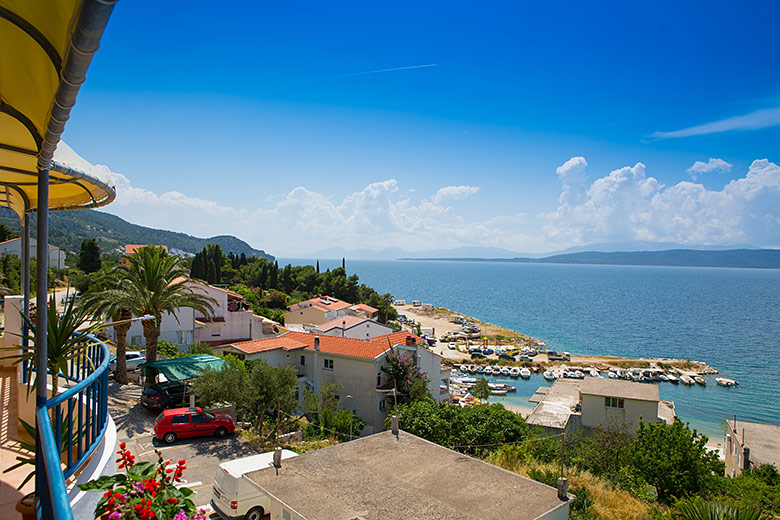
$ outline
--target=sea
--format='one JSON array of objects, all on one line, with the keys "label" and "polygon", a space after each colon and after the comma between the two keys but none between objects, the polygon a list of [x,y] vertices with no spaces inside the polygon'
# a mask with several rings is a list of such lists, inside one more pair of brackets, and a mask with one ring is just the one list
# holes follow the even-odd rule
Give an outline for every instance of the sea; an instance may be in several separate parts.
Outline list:
[{"label": "sea", "polygon": [[[723,420],[736,416],[738,420],[780,424],[780,270],[764,269],[581,265],[453,261],[346,261],[346,270],[380,293],[391,293],[395,299],[419,300],[532,336],[547,343],[549,349],[587,355],[610,355],[632,357],[663,357],[703,361],[721,371],[718,376],[709,376],[707,387],[658,383],[661,399],[674,401],[678,417],[715,441],[723,439]],[[534,406],[527,401],[539,386],[550,386],[540,375],[527,380],[504,378],[488,378],[517,386],[517,392],[491,398],[497,402],[528,408]],[[719,387],[714,378],[722,376],[737,380],[739,385],[732,388]],[[340,260],[319,260],[321,270],[342,266]],[[279,264],[310,265],[313,260],[279,259]]]}]

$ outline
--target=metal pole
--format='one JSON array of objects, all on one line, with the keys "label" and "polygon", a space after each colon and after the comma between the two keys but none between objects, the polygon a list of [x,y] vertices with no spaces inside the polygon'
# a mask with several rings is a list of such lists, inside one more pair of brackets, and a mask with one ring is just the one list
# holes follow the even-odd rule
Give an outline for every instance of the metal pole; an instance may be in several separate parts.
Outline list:
[{"label": "metal pole", "polygon": [[[36,335],[35,341],[36,355],[36,412],[45,406],[47,399],[47,325],[48,267],[48,216],[49,194],[49,169],[41,169],[38,174],[37,197],[37,233],[36,254],[37,258]],[[37,498],[41,508],[41,513],[44,520],[52,518],[51,502],[46,484],[46,474],[43,457],[36,457],[36,482]],[[41,444],[40,424],[36,429],[36,453],[42,453]],[[52,374],[53,385],[57,384],[57,374]]]},{"label": "metal pole", "polygon": [[350,441],[353,440],[353,417],[354,413],[352,409],[353,407],[353,397],[350,395],[345,396],[350,400],[350,405],[351,403],[350,410],[350,438],[349,436]]},{"label": "metal pole", "polygon": [[[21,239],[22,249],[21,282],[23,301],[23,312],[25,316],[29,318],[30,288],[30,216],[26,207],[22,223],[22,235]],[[27,345],[26,336],[26,324],[23,324],[23,344]]]}]

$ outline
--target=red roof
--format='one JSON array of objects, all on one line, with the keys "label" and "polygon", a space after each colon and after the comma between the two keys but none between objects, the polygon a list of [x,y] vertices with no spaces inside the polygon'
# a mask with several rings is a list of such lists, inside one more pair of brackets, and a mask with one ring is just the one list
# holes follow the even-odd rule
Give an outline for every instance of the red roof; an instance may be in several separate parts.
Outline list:
[{"label": "red roof", "polygon": [[[232,343],[233,347],[247,354],[262,352],[280,348],[287,351],[305,347],[306,350],[313,351],[315,338],[319,336],[320,352],[369,359],[378,357],[390,348],[386,338],[391,337],[391,345],[404,344],[407,335],[422,340],[407,332],[402,332],[376,337],[365,340],[291,331],[279,336],[272,338]],[[401,341],[395,341],[396,336]]]},{"label": "red roof", "polygon": [[377,309],[365,304],[360,303],[353,306],[368,313],[373,314],[378,312],[378,309]]},{"label": "red roof", "polygon": [[[341,300],[324,295],[300,302],[288,307],[291,308],[296,307],[296,311],[302,304],[311,304],[309,305],[325,311],[336,311],[351,307],[351,304]],[[306,306],[302,308],[309,307]]]},{"label": "red roof", "polygon": [[[139,249],[147,246],[149,244],[133,245],[129,244],[125,246],[125,254],[130,255],[136,253]],[[154,247],[161,248],[167,252],[167,247],[163,245],[150,245]]]},{"label": "red roof", "polygon": [[322,325],[317,326],[318,330],[325,332],[335,328],[342,329],[340,328],[348,329],[370,320],[364,317],[347,315],[335,319]]},{"label": "red roof", "polygon": [[410,332],[401,330],[391,333],[370,338],[373,341],[377,342],[381,341],[387,344],[388,339],[391,345],[406,345],[407,338],[411,338],[414,344],[425,343],[425,340]]}]

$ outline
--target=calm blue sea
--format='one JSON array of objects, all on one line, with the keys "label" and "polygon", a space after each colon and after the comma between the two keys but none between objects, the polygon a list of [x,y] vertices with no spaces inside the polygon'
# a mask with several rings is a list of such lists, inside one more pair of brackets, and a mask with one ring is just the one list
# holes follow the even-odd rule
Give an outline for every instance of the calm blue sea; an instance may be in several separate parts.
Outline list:
[{"label": "calm blue sea", "polygon": [[[744,420],[780,424],[780,270],[663,267],[520,264],[493,262],[347,261],[347,272],[359,274],[361,282],[406,301],[414,299],[444,307],[541,339],[552,349],[584,354],[604,354],[633,357],[667,357],[701,360],[720,370],[720,375],[738,380],[741,386],[729,389],[716,386],[713,375],[707,387],[660,384],[661,398],[675,401],[678,415],[712,438],[720,438],[722,419],[735,415]],[[519,391],[506,397],[503,402],[529,407],[528,398],[545,381],[539,375],[526,382],[515,380]],[[320,260],[321,269],[339,267],[341,260]],[[312,264],[311,260],[280,259],[280,264]]]}]

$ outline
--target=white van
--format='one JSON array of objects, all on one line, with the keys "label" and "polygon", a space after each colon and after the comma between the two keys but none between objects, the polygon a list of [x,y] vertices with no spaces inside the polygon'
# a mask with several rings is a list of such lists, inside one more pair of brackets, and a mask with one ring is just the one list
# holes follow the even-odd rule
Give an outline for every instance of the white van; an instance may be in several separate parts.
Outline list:
[{"label": "white van", "polygon": [[[223,518],[231,520],[262,520],[267,511],[270,515],[270,505],[267,496],[245,478],[245,474],[272,466],[274,452],[268,452],[226,462],[220,464],[216,474],[211,503],[212,508]],[[297,456],[297,454],[289,450],[282,450],[281,456],[282,460]]]}]

